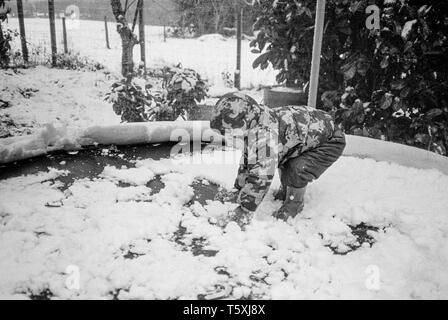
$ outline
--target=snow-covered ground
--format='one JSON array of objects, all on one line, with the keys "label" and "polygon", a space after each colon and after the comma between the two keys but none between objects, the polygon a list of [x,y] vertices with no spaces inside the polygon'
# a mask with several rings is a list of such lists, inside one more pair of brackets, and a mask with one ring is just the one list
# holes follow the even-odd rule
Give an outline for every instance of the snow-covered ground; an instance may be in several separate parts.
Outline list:
[{"label": "snow-covered ground", "polygon": [[[48,296],[55,298],[219,298],[380,298],[393,299],[448,298],[448,197],[448,177],[435,170],[420,170],[367,159],[343,157],[308,189],[304,213],[287,223],[273,219],[270,214],[281,205],[272,195],[279,185],[277,179],[249,227],[243,232],[233,222],[223,229],[216,224],[236,205],[209,201],[205,205],[195,200],[195,185],[210,186],[214,183],[227,187],[233,185],[240,153],[231,150],[160,160],[142,157],[124,167],[120,165],[100,167],[100,157],[110,157],[111,152],[105,150],[97,159],[99,172],[83,177],[73,176],[71,159],[62,161],[56,167],[26,175],[18,175],[0,180],[0,298]],[[118,124],[120,120],[113,112],[110,104],[102,101],[113,80],[109,73],[58,70],[39,67],[34,69],[0,72],[0,98],[11,104],[0,109],[0,115],[11,120],[8,130],[14,135],[33,133],[47,123],[79,129],[92,125]],[[149,28],[148,51],[151,63],[182,63],[201,72],[213,82],[216,92],[221,89],[220,72],[234,68],[234,41],[169,39],[164,43],[157,28]],[[104,50],[103,23],[82,21],[79,31],[69,30],[72,47],[115,70],[119,69],[119,40],[111,24],[112,51]],[[249,87],[273,82],[273,72],[252,71],[250,65],[254,56],[245,48],[243,83]],[[26,19],[30,42],[48,41],[48,20]],[[160,191],[153,189],[155,180],[164,184]]]},{"label": "snow-covered ground", "polygon": [[[235,205],[210,201],[204,205],[194,201],[193,183],[208,184],[215,181],[227,187],[232,184],[237,168],[238,152],[228,150],[167,160],[142,159],[135,161],[135,167],[105,167],[100,175],[74,180],[66,190],[58,177],[70,175],[70,170],[49,169],[45,172],[6,179],[0,182],[0,298],[23,298],[51,293],[53,298],[87,298],[154,299],[242,297],[284,299],[310,298],[391,299],[448,298],[448,200],[446,196],[448,177],[435,170],[418,170],[366,159],[344,157],[321,178],[310,186],[303,214],[287,223],[273,219],[270,214],[281,205],[271,195],[280,183],[276,180],[268,196],[259,209],[253,222],[244,232],[233,222],[223,229],[215,224]],[[354,251],[360,244],[352,227],[362,223],[371,227],[361,247]],[[160,192],[152,193],[148,183],[158,177],[165,184]],[[200,156],[202,164],[194,164]]]},{"label": "snow-covered ground", "polygon": [[[178,39],[168,38],[166,42],[163,41],[163,27],[147,26],[145,30],[147,39],[146,48],[146,54],[149,66],[154,66],[181,63],[184,67],[193,68],[209,81],[212,88],[212,93],[220,93],[226,90],[222,77],[223,72],[231,73],[232,80],[236,67],[236,40],[213,36],[207,36],[197,39]],[[106,49],[104,22],[80,20],[79,24],[68,25],[68,42],[69,48],[102,63],[111,70],[116,72],[120,71],[121,51],[121,41],[113,22],[109,22],[109,30],[111,50]],[[250,89],[262,85],[275,85],[275,72],[270,68],[263,71],[252,68],[252,64],[257,55],[251,53],[248,40],[242,40],[242,87]],[[36,47],[44,48],[47,53],[51,52],[50,47],[49,19],[36,19],[25,19],[25,25],[28,41],[31,45],[30,52]],[[56,26],[58,49],[62,51],[62,20],[57,19]],[[9,21],[9,27],[18,30],[18,20],[12,17]],[[140,61],[140,51],[137,45],[134,52],[136,61]],[[20,43],[17,38],[16,48],[20,48]]]},{"label": "snow-covered ground", "polygon": [[110,90],[110,86],[113,81],[111,76],[101,71],[97,72],[91,72],[60,70],[39,66],[35,68],[13,70],[0,70],[0,99],[9,103],[8,107],[0,108],[0,119],[4,120],[0,127],[0,137],[11,135],[21,135],[27,133],[33,133],[47,123],[52,123],[58,126],[67,126],[74,129],[79,128],[85,128],[92,125],[99,124],[107,125],[120,123],[120,118],[114,113],[110,104],[104,101],[105,94]]}]

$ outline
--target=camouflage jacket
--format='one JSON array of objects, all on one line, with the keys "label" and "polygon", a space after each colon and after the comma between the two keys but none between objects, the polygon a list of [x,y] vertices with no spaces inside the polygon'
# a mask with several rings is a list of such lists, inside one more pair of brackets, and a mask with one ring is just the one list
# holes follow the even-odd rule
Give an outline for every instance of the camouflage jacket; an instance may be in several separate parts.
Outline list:
[{"label": "camouflage jacket", "polygon": [[224,95],[217,104],[215,113],[211,122],[211,127],[218,130],[224,135],[226,131],[231,129],[239,135],[243,141],[243,155],[234,186],[239,190],[238,202],[245,211],[255,211],[268,191],[276,170],[290,159],[298,156],[308,150],[315,148],[323,141],[322,137],[330,137],[334,131],[334,123],[331,115],[320,110],[305,106],[289,106],[272,109],[263,105],[259,105],[256,101],[246,95],[238,93]]}]

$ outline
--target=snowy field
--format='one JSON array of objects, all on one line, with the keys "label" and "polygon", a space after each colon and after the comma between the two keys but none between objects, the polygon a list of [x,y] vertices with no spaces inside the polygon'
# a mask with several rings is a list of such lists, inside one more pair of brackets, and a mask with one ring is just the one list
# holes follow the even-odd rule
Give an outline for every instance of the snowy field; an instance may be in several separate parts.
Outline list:
[{"label": "snowy field", "polygon": [[[163,27],[147,26],[145,31],[147,36],[146,51],[148,66],[174,64],[182,63],[184,67],[193,68],[209,81],[213,93],[219,94],[226,90],[222,78],[222,72],[229,72],[233,78],[236,67],[236,39],[226,39],[218,35],[208,35],[198,39],[178,39],[168,38],[166,42],[163,41]],[[79,25],[68,25],[68,40],[69,48],[102,63],[112,71],[119,72],[121,57],[121,40],[116,30],[115,23],[109,21],[109,30],[111,50],[106,49],[104,22],[80,20]],[[257,55],[252,54],[247,40],[242,40],[242,87],[251,89],[263,85],[275,85],[275,72],[270,68],[263,71],[252,68],[252,64]],[[27,34],[27,39],[31,44],[30,52],[34,46],[45,48],[47,53],[51,52],[50,47],[49,19],[35,19],[25,19],[25,26]],[[62,41],[62,20],[56,20],[57,43],[59,51],[63,50]],[[18,30],[18,20],[12,17],[9,21],[9,27]],[[134,50],[135,56],[135,61],[140,61],[140,49],[137,45]],[[17,39],[15,48],[20,48],[20,43]]]}]

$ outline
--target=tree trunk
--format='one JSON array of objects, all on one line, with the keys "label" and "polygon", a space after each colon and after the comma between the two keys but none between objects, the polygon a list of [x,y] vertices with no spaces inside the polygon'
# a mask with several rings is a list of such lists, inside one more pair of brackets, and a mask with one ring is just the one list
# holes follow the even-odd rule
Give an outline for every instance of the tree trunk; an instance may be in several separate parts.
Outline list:
[{"label": "tree trunk", "polygon": [[134,72],[134,70],[133,51],[135,44],[129,37],[123,37],[122,35],[122,74],[125,78]]},{"label": "tree trunk", "polygon": [[219,12],[215,12],[214,23],[214,25],[215,33],[219,33],[220,29],[219,27],[220,19],[220,14]]},{"label": "tree trunk", "polygon": [[6,45],[3,34],[2,25],[1,20],[0,23],[0,67],[5,67],[10,63],[2,58],[6,57],[4,58],[8,57],[5,55],[7,51],[6,46]]},{"label": "tree trunk", "polygon": [[126,12],[122,8],[120,0],[111,0],[112,11],[117,22],[117,31],[121,37],[122,43],[122,74],[124,77],[128,77],[134,73],[133,51],[134,47],[138,42],[137,38],[129,27],[128,23],[126,19]]},{"label": "tree trunk", "polygon": [[143,0],[139,0],[138,2],[139,18],[139,35],[141,54],[141,61],[143,65],[144,74],[146,74],[146,54],[145,33],[145,29],[144,8],[144,4]]},{"label": "tree trunk", "polygon": [[2,26],[0,21],[0,46],[1,44],[0,49],[3,44],[4,39],[2,27]]},{"label": "tree trunk", "polygon": [[29,57],[27,45],[26,40],[25,27],[24,20],[23,5],[22,0],[17,0],[17,6],[19,22],[19,26],[21,38],[21,40],[22,56],[24,60],[25,63],[28,63]]}]

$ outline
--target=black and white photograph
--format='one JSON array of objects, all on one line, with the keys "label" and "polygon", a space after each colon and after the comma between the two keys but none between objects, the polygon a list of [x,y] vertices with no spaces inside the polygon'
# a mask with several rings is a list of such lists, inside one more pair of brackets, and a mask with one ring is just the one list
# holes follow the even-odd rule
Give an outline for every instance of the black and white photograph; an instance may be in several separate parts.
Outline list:
[{"label": "black and white photograph", "polygon": [[[176,311],[178,316],[227,317],[240,316],[261,318],[272,311],[266,303],[287,300],[448,300],[448,0],[0,0],[0,300],[188,300]],[[234,301],[215,308],[196,305],[209,302]]]}]

